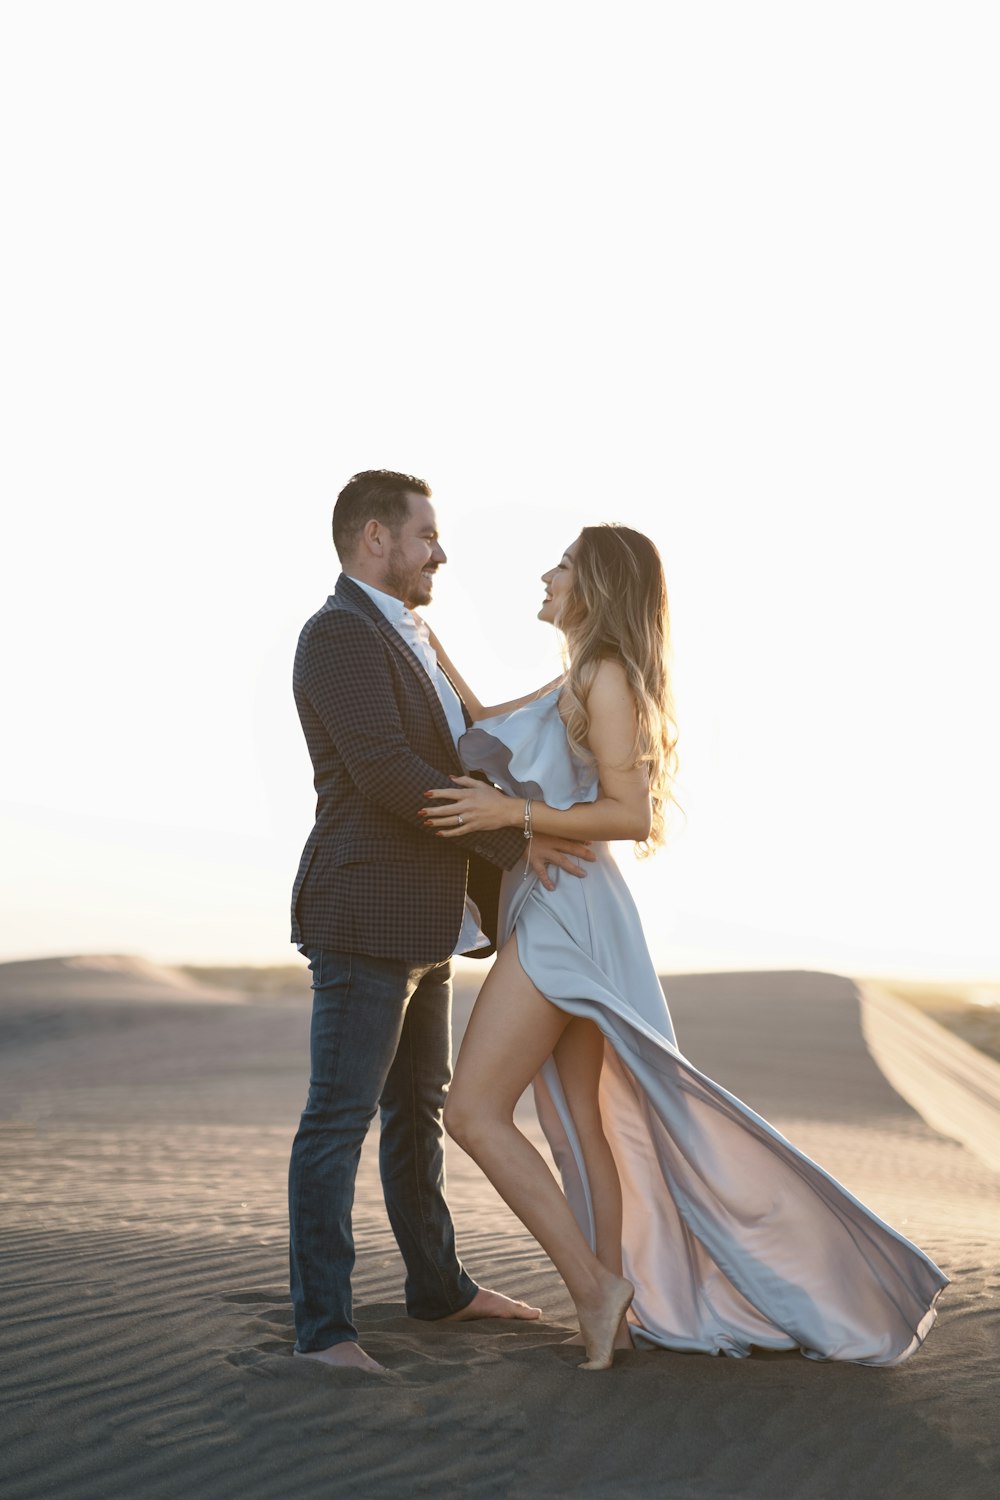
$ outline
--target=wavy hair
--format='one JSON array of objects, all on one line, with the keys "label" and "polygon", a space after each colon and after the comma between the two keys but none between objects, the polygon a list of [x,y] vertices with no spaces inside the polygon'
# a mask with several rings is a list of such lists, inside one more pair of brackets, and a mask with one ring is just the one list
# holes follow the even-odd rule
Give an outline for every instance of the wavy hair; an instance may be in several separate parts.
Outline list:
[{"label": "wavy hair", "polygon": [[593,764],[587,741],[590,725],[587,701],[600,661],[611,658],[623,666],[635,701],[636,729],[633,765],[646,767],[652,807],[651,829],[648,838],[636,844],[636,853],[646,855],[664,841],[665,810],[673,799],[672,787],[677,767],[677,733],[668,668],[669,618],[667,594],[661,559],[655,546],[645,535],[619,524],[584,527],[573,556],[574,580],[556,624],[565,636],[568,666],[560,704],[570,743],[576,753]]}]

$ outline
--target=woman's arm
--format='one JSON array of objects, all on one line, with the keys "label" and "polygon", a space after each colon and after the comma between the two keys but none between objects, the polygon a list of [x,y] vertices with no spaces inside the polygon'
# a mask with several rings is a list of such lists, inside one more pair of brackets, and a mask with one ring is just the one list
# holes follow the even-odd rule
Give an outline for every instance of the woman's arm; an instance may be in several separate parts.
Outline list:
[{"label": "woman's arm", "polygon": [[[588,697],[590,718],[589,745],[595,757],[599,778],[599,795],[593,803],[579,803],[567,809],[557,809],[532,798],[532,825],[534,832],[583,840],[643,840],[651,829],[651,806],[645,769],[631,765],[634,754],[635,706],[623,667],[610,659],[600,664]],[[454,837],[470,831],[523,826],[524,802],[468,777],[455,778],[455,792],[440,788],[428,794],[433,804],[423,812],[427,822],[441,837]]]},{"label": "woman's arm", "polygon": [[430,642],[441,665],[464,701],[474,721],[511,711],[541,697],[563,681],[564,673],[533,692],[498,705],[483,706],[456,668],[434,632],[425,621],[421,621],[429,631]]}]

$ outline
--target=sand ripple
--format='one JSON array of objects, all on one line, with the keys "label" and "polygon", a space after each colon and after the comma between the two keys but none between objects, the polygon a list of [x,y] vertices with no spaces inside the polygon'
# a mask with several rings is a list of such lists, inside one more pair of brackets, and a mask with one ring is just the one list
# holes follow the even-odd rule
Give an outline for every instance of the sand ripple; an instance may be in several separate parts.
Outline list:
[{"label": "sand ripple", "polygon": [[991,1495],[1000,1318],[998,1178],[961,1145],[940,1135],[892,1089],[863,1044],[854,988],[823,976],[774,976],[756,1003],[761,977],[707,976],[671,983],[671,997],[685,1049],[930,1252],[955,1279],[925,1350],[903,1367],[881,1372],[775,1354],[740,1362],[659,1352],[626,1355],[610,1375],[580,1375],[578,1351],[563,1347],[570,1308],[549,1263],[459,1151],[449,1155],[451,1192],[463,1256],[476,1276],[544,1307],[543,1324],[420,1325],[404,1316],[398,1255],[380,1201],[373,1138],[358,1181],[356,1304],[366,1346],[394,1372],[387,1383],[294,1360],[286,1280],[285,1168],[303,1085],[306,1009],[280,1005],[149,1004],[123,1028],[108,1027],[105,1007],[49,1005],[46,1035],[34,1033],[29,1002],[7,1005],[0,1077],[8,1121],[0,1131],[0,1408],[0,1461],[4,1500],[284,1500],[290,1496],[407,1497],[759,1497],[972,1500]]}]

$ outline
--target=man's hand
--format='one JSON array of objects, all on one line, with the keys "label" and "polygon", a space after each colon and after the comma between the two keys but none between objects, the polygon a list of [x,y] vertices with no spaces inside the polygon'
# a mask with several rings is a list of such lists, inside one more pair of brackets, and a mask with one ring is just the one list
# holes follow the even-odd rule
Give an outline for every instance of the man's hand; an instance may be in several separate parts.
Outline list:
[{"label": "man's hand", "polygon": [[585,871],[575,862],[580,859],[592,862],[597,858],[588,844],[550,835],[535,835],[531,842],[528,863],[546,890],[554,890],[555,884],[549,875],[547,867],[553,865],[576,877],[585,878]]}]

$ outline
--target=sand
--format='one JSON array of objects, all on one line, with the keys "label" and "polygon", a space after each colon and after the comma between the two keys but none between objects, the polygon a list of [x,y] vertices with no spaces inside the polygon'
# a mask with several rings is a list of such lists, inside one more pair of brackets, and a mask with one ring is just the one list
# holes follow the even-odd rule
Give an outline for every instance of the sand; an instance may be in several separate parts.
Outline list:
[{"label": "sand", "polygon": [[[366,1347],[394,1371],[386,1382],[295,1361],[286,1279],[285,1170],[305,1086],[308,995],[304,982],[241,998],[189,974],[123,960],[0,965],[0,1095],[2,1102],[0,1465],[3,1500],[215,1500],[283,1500],[287,1496],[724,1497],[818,1500],[899,1496],[965,1500],[997,1493],[996,1411],[1000,1390],[1000,1178],[988,1164],[1000,1101],[1000,1066],[978,1053],[948,1057],[946,1099],[935,1099],[934,1022],[914,1041],[892,1001],[835,976],[807,973],[675,976],[665,982],[683,1048],[697,1064],[748,1100],[884,1216],[915,1238],[954,1279],[927,1344],[909,1363],[889,1371],[810,1362],[790,1353],[735,1361],[661,1351],[627,1354],[605,1375],[578,1372],[579,1352],[562,1346],[571,1312],[555,1272],[465,1156],[449,1148],[450,1193],[464,1259],[478,1279],[542,1305],[543,1323],[432,1326],[407,1320],[401,1302],[401,1267],[380,1201],[373,1136],[363,1157],[356,1214],[358,1319]],[[455,1010],[459,1033],[474,995],[463,979]],[[963,1061],[976,1080],[963,1095]]]}]

